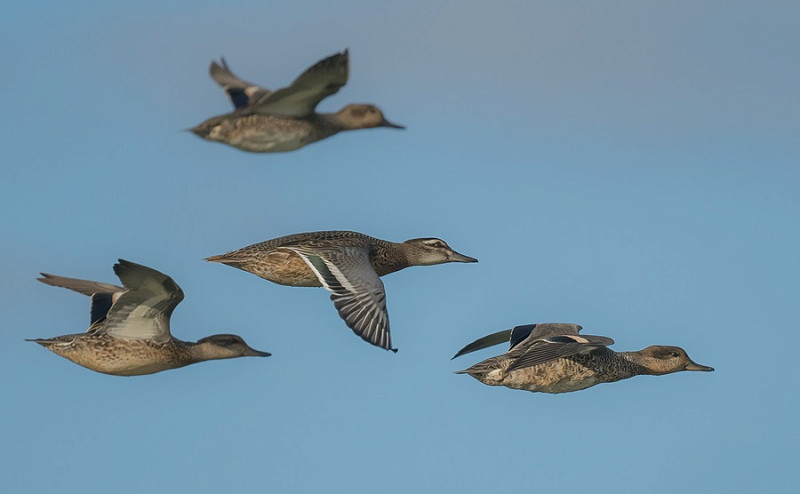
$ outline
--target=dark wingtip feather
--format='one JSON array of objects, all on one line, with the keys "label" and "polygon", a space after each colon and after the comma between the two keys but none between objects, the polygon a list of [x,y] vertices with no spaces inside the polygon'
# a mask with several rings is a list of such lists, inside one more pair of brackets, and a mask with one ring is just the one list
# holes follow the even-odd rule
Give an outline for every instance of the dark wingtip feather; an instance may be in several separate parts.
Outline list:
[{"label": "dark wingtip feather", "polygon": [[457,352],[451,360],[463,355],[492,346],[508,341],[511,334],[512,330],[503,330],[478,339],[467,345]]}]

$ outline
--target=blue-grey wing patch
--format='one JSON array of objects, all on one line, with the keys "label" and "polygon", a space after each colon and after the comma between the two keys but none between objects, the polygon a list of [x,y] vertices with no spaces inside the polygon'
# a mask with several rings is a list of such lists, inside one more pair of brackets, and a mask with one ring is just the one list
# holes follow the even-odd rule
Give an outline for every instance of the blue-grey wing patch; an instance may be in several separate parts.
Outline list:
[{"label": "blue-grey wing patch", "polygon": [[244,80],[235,75],[229,68],[224,58],[221,58],[221,65],[214,61],[210,65],[209,72],[213,80],[219,84],[227,94],[236,109],[240,109],[248,106],[268,96],[272,92],[257,85]]},{"label": "blue-grey wing patch", "polygon": [[522,325],[516,326],[512,328],[509,340],[509,350],[513,348],[526,339],[530,336],[533,331],[537,328],[538,324],[530,324],[526,325]]},{"label": "blue-grey wing patch", "polygon": [[114,302],[115,297],[115,293],[96,293],[91,296],[91,324],[94,324],[105,319]]},{"label": "blue-grey wing patch", "polygon": [[48,285],[66,288],[91,297],[90,323],[94,325],[105,318],[110,309],[113,304],[126,290],[125,288],[111,284],[86,280],[58,276],[46,273],[41,273],[42,277],[36,279]]}]

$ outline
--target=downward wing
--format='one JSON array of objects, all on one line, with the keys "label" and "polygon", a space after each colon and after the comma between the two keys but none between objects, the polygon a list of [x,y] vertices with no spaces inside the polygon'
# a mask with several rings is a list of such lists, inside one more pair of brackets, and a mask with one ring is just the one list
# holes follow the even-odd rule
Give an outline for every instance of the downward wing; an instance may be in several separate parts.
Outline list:
[{"label": "downward wing", "polygon": [[388,350],[396,351],[391,345],[388,315],[386,304],[384,286],[371,264],[368,249],[359,247],[347,247],[332,249],[305,249],[301,247],[285,247],[298,254],[315,274],[324,288],[331,292],[331,298],[341,317],[352,330],[363,339],[375,345]]}]

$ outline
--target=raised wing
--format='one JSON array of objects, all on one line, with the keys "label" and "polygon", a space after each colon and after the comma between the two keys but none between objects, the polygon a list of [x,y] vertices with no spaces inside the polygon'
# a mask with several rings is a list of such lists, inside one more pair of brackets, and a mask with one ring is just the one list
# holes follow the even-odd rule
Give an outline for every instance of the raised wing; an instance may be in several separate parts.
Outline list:
[{"label": "raised wing", "polygon": [[315,274],[324,288],[331,292],[330,297],[342,318],[351,329],[363,339],[379,347],[396,352],[397,350],[391,346],[389,323],[384,286],[371,264],[368,249],[361,247],[342,247],[334,249],[309,249],[301,247],[283,247],[297,253]]},{"label": "raised wing", "polygon": [[220,85],[227,94],[232,103],[236,109],[243,108],[267,97],[272,92],[257,85],[244,80],[235,75],[229,68],[224,58],[221,58],[221,65],[212,60],[209,71],[212,79]]},{"label": "raised wing", "polygon": [[[125,288],[116,285],[86,280],[58,276],[46,273],[40,273],[42,277],[36,279],[46,284],[53,286],[66,288],[91,297],[91,308],[90,312],[92,325],[104,319],[114,302],[125,292]],[[90,332],[96,328],[90,327]]]},{"label": "raised wing", "polygon": [[181,289],[169,276],[148,267],[120,259],[113,269],[128,291],[121,295],[108,312],[106,323],[99,330],[115,337],[133,339],[147,339],[159,343],[170,340],[169,319],[174,309],[183,299],[184,295]]},{"label": "raised wing", "polygon": [[568,334],[577,334],[582,329],[579,325],[563,323],[544,323],[538,324],[519,325],[509,330],[500,331],[476,340],[462,348],[453,358],[492,346],[508,341],[510,344],[509,350],[514,348],[520,343],[530,337],[535,338],[544,338],[548,336]]},{"label": "raised wing", "polygon": [[257,113],[295,117],[305,117],[314,113],[316,107],[321,100],[335,93],[347,82],[349,73],[349,59],[348,50],[344,51],[321,60],[303,73],[289,86],[276,91],[251,104],[251,110]]},{"label": "raised wing", "polygon": [[67,288],[82,294],[90,296],[96,293],[111,293],[125,291],[125,288],[116,285],[86,280],[65,277],[44,273],[40,273],[42,277],[36,280],[52,286]]},{"label": "raised wing", "polygon": [[467,345],[457,352],[451,360],[463,355],[508,341],[513,330],[504,330],[489,335],[474,341]]}]

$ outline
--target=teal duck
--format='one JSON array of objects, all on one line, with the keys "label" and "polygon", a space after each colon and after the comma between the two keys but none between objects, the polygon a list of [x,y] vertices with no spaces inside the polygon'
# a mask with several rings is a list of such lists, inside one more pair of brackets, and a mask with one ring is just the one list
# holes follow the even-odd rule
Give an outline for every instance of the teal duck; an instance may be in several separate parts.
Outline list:
[{"label": "teal duck", "polygon": [[404,127],[388,121],[379,108],[371,104],[349,104],[336,113],[316,113],[316,107],[325,98],[337,92],[347,82],[349,73],[349,56],[346,50],[319,61],[304,72],[289,86],[273,92],[238,78],[229,68],[223,58],[220,65],[213,61],[210,68],[211,77],[226,91],[235,108],[231,113],[211,118],[191,129],[198,136],[207,140],[221,142],[245,151],[259,153],[292,151],[343,131],[380,127],[403,129]]},{"label": "teal duck", "polygon": [[67,288],[91,297],[91,325],[86,333],[64,335],[52,338],[27,340],[38,343],[54,353],[91,370],[111,375],[126,376],[150,374],[208,360],[253,356],[268,357],[269,353],[252,349],[238,335],[220,334],[200,339],[197,343],[182,341],[171,336],[169,325],[171,313],[184,297],[183,291],[169,276],[150,268],[120,259],[114,270],[124,287],[98,282],[62,277],[44,273],[38,280],[49,285]]},{"label": "teal duck", "polygon": [[443,240],[435,238],[419,238],[396,243],[378,239],[360,233],[347,231],[324,231],[290,235],[251,245],[229,253],[210,257],[205,260],[232,266],[279,284],[293,286],[325,287],[331,294],[331,298],[341,317],[351,329],[365,341],[385,349],[395,351],[391,343],[385,291],[380,277],[411,266],[421,266],[455,262],[472,263],[478,260],[456,252]]},{"label": "teal duck", "polygon": [[612,339],[604,336],[580,335],[581,325],[557,323],[523,325],[495,333],[474,341],[459,351],[453,358],[510,340],[510,348],[505,354],[489,358],[457,373],[468,374],[484,384],[545,393],[562,393],[581,390],[602,383],[613,382],[639,375],[661,375],[684,371],[713,371],[714,368],[694,363],[682,348],[673,346],[650,346],[640,351],[626,352],[614,352],[606,347],[615,343]]}]

